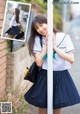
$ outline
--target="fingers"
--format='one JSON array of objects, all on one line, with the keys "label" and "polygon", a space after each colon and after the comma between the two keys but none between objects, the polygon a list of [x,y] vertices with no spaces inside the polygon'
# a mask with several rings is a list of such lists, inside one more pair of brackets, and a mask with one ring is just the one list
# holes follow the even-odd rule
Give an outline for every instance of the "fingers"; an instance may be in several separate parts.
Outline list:
[{"label": "fingers", "polygon": [[42,49],[42,54],[46,54],[47,53],[47,49],[45,48]]},{"label": "fingers", "polygon": [[[46,40],[48,40],[48,38],[50,35],[51,34],[46,34]],[[52,37],[53,40],[55,38],[55,34],[53,32]]]},{"label": "fingers", "polygon": [[46,34],[46,41],[48,41],[49,34]]}]

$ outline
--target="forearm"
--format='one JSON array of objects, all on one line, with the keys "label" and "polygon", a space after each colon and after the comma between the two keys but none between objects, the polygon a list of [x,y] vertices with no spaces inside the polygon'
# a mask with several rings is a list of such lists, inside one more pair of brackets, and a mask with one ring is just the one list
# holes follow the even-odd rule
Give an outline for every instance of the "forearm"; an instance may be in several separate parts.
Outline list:
[{"label": "forearm", "polygon": [[72,64],[74,61],[74,54],[72,53],[66,53],[59,49],[60,48],[55,47],[54,49],[59,56],[65,60],[66,60]]},{"label": "forearm", "polygon": [[41,67],[44,61],[44,59],[43,59],[45,55],[45,54],[48,52],[44,50],[40,53],[36,53],[35,56],[35,60],[37,64],[37,65]]},{"label": "forearm", "polygon": [[16,24],[21,27],[21,24],[19,23]]}]

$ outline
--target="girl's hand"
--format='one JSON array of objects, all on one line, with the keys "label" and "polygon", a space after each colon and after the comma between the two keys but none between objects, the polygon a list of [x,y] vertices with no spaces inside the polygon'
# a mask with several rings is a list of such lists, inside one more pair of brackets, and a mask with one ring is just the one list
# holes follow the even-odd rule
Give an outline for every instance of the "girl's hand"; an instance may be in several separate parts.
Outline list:
[{"label": "girl's hand", "polygon": [[12,28],[12,26],[9,27]]},{"label": "girl's hand", "polygon": [[20,26],[20,23],[16,24],[19,26]]},{"label": "girl's hand", "polygon": [[46,38],[45,36],[46,40],[46,47],[48,44],[48,40],[49,34],[46,34]]},{"label": "girl's hand", "polygon": [[[52,36],[53,47],[54,51],[56,47],[56,39],[55,32]],[[49,34],[47,34],[46,37],[46,47],[48,44],[48,40]]]},{"label": "girl's hand", "polygon": [[48,53],[47,52],[47,47],[46,43],[43,47],[43,49],[42,49],[44,54]]}]

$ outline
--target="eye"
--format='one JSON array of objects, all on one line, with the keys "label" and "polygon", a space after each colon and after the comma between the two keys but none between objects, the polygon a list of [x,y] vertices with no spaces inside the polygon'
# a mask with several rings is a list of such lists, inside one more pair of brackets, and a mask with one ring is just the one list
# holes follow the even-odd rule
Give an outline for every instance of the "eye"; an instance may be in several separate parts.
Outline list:
[{"label": "eye", "polygon": [[36,31],[38,28],[38,26],[35,26]]},{"label": "eye", "polygon": [[43,24],[40,24],[40,26],[43,26]]}]

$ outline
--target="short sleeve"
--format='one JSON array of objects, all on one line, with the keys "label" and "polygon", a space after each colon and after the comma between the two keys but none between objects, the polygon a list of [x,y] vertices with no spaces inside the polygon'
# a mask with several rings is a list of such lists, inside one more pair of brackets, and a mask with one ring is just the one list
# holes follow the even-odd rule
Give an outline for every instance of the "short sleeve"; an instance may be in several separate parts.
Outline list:
[{"label": "short sleeve", "polygon": [[72,41],[69,35],[67,35],[65,41],[66,39],[66,53],[73,52],[75,51],[75,49],[73,45]]},{"label": "short sleeve", "polygon": [[42,52],[42,49],[40,43],[40,39],[38,35],[37,37],[36,35],[34,44],[33,49],[33,53]]}]

